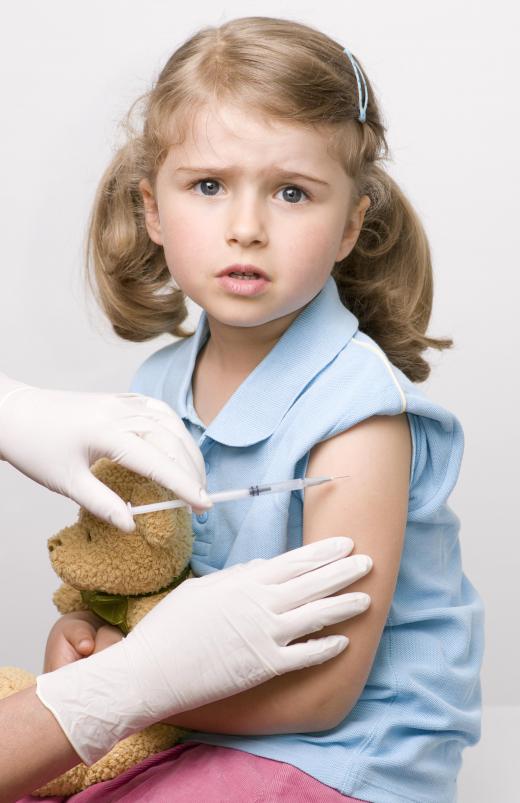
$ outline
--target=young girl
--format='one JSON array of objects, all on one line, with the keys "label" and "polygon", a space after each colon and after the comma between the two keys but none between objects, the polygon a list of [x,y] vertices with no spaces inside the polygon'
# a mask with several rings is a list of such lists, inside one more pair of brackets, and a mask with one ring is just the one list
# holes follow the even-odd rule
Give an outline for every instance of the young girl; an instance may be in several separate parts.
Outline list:
[{"label": "young girl", "polygon": [[[458,474],[463,448],[461,425],[451,413],[425,398],[415,386],[430,374],[422,351],[447,348],[452,342],[426,336],[432,301],[431,261],[427,239],[412,206],[380,164],[387,153],[384,128],[371,86],[358,61],[342,46],[317,30],[288,20],[252,17],[201,30],[172,55],[146,99],[143,131],[133,131],[103,178],[93,214],[90,244],[100,298],[117,334],[140,341],[168,331],[181,339],[151,356],[137,373],[132,389],[165,400],[180,415],[205,456],[208,492],[307,475],[349,475],[305,494],[278,495],[219,505],[194,518],[193,571],[200,575],[255,558],[267,558],[316,539],[341,534],[353,536],[357,550],[373,556],[374,569],[361,585],[373,598],[368,613],[329,631],[348,634],[350,647],[328,664],[280,677],[250,691],[177,717],[174,723],[192,730],[189,741],[111,783],[110,800],[300,801],[360,799],[374,803],[447,803],[454,800],[462,748],[478,741],[480,725],[479,671],[483,645],[481,601],[461,570],[457,517],[446,504]],[[204,309],[194,335],[182,330],[186,295]],[[79,794],[78,800],[108,800],[108,787]]]}]

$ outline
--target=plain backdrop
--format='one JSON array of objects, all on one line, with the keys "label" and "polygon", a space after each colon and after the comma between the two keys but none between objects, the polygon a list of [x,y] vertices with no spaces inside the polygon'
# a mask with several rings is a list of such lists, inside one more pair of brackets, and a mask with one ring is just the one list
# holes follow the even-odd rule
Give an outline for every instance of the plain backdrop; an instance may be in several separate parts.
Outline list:
[{"label": "plain backdrop", "polygon": [[[375,89],[387,124],[392,160],[388,167],[420,213],[432,245],[435,275],[435,301],[430,333],[455,339],[452,351],[432,355],[433,371],[423,390],[460,417],[466,434],[466,451],[459,482],[450,502],[462,521],[461,539],[465,572],[485,599],[487,636],[483,681],[484,704],[500,716],[520,705],[516,616],[520,559],[516,505],[518,490],[518,269],[518,166],[517,17],[514,3],[447,0],[425,3],[404,0],[361,2],[194,2],[185,6],[169,0],[75,0],[21,0],[3,3],[0,32],[1,150],[0,195],[1,245],[0,331],[1,369],[30,384],[69,389],[124,391],[140,361],[170,339],[165,337],[141,345],[120,341],[86,297],[82,271],[86,224],[97,182],[119,140],[118,124],[134,99],[148,88],[171,52],[199,27],[247,15],[280,16],[315,25],[351,49],[361,61]],[[46,554],[46,539],[75,518],[76,506],[27,480],[5,464],[0,464],[0,662],[40,671],[46,635],[56,616],[50,597],[57,583]],[[472,763],[476,778],[486,758]],[[495,770],[491,791],[497,792]]]}]

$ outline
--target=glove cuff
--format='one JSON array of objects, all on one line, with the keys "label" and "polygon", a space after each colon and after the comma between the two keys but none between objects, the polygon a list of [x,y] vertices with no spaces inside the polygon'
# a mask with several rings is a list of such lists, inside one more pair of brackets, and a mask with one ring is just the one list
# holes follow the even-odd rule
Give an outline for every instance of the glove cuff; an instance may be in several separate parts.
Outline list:
[{"label": "glove cuff", "polygon": [[142,713],[144,708],[129,676],[124,640],[96,654],[69,664],[54,671],[37,677],[36,694],[45,707],[52,713],[76,752],[85,764],[90,766],[107,753],[117,742],[151,723],[148,717]]}]

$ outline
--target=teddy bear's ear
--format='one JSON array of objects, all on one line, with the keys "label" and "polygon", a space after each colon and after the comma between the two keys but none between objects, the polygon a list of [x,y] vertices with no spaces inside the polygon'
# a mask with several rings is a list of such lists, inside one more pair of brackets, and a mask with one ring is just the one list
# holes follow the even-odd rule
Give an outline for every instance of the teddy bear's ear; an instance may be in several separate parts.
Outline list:
[{"label": "teddy bear's ear", "polygon": [[[175,536],[178,524],[179,510],[172,509],[150,513],[136,515],[135,520],[139,534],[152,545],[166,547]],[[153,481],[139,476],[134,483],[128,500],[134,506],[171,500],[175,498],[174,494]]]},{"label": "teddy bear's ear", "polygon": [[140,479],[144,479],[134,472],[119,464],[106,458],[102,458],[92,465],[90,470],[94,476],[123,498],[125,501],[129,501],[129,496],[136,482]]},{"label": "teddy bear's ear", "polygon": [[[174,494],[157,483],[130,470],[110,460],[104,458],[97,461],[91,468],[92,473],[105,484],[133,506],[165,501],[176,498]],[[176,535],[179,525],[182,519],[182,527],[186,527],[189,517],[187,510],[183,508],[181,512],[177,510],[168,510],[145,514],[140,514],[135,517],[136,533],[145,539],[150,545],[166,547]]]}]

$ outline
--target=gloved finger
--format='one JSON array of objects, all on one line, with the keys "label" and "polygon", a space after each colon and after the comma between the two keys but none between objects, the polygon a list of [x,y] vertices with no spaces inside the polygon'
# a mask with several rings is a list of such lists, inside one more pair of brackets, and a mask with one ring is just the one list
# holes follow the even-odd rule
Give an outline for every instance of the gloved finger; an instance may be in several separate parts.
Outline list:
[{"label": "gloved finger", "polygon": [[96,478],[89,470],[85,469],[80,476],[76,477],[74,485],[67,491],[67,495],[95,516],[125,532],[131,532],[135,530],[135,523],[126,503],[113,491]]},{"label": "gloved finger", "polygon": [[200,451],[185,426],[182,420],[168,404],[160,400],[150,397],[138,394],[118,394],[118,396],[124,400],[131,406],[147,416],[151,416],[163,426],[168,429],[182,441],[200,473],[204,474],[204,459]]},{"label": "gloved finger", "polygon": [[144,440],[152,445],[178,464],[186,473],[198,481],[203,488],[206,484],[204,461],[201,454],[201,461],[197,462],[187,448],[184,440],[180,439],[177,434],[171,431],[160,422],[154,422],[154,426],[147,433],[142,436]]},{"label": "gloved finger", "polygon": [[120,435],[106,451],[106,455],[116,462],[135,472],[147,477],[170,489],[181,499],[198,508],[204,508],[211,507],[211,501],[199,481],[156,448],[135,434]]},{"label": "gloved finger", "polygon": [[171,414],[175,417],[179,418],[175,412],[166,402],[147,395],[135,393],[120,393],[115,394],[117,399],[128,405],[133,409],[139,411],[148,410]]},{"label": "gloved finger", "polygon": [[367,610],[371,602],[370,596],[364,593],[358,592],[317,600],[279,615],[277,622],[279,644],[286,644],[293,640],[318,631],[325,627],[347,620]]},{"label": "gloved finger", "polygon": [[172,410],[167,413],[158,412],[156,420],[161,426],[167,429],[181,441],[200,474],[204,476],[204,460],[203,455],[185,426],[183,422]]},{"label": "gloved finger", "polygon": [[251,579],[249,573],[253,565],[258,565],[266,563],[264,559],[255,559],[245,563],[239,563],[221,570],[214,571],[203,576],[192,578],[198,584],[198,588],[206,587],[212,585],[224,583],[229,583],[233,580],[241,581],[245,574],[248,586]]},{"label": "gloved finger", "polygon": [[103,625],[98,630],[96,634],[94,653],[96,653],[120,641],[124,637],[118,628],[108,625]]},{"label": "gloved finger", "polygon": [[271,586],[270,590],[273,595],[270,607],[276,613],[284,612],[296,607],[334,593],[353,583],[368,573],[372,567],[372,561],[367,555],[353,555],[322,566],[314,571],[287,581],[283,586]]},{"label": "gloved finger", "polygon": [[349,645],[349,639],[341,635],[332,635],[321,638],[314,639],[281,648],[279,675],[287,671],[298,670],[302,668],[318,665],[340,654]]},{"label": "gloved finger", "polygon": [[205,477],[204,462],[201,455],[201,461],[195,461],[185,444],[185,440],[154,416],[135,415],[117,421],[111,430],[105,429],[102,435],[97,437],[95,444],[96,455],[100,456],[105,453],[107,442],[115,437],[122,448],[125,435],[135,435],[150,443],[163,453],[183,466],[185,471],[199,481],[201,485],[205,485]]},{"label": "gloved finger", "polygon": [[332,537],[323,539],[287,552],[283,554],[265,561],[260,564],[252,565],[251,572],[255,580],[269,584],[282,583],[300,575],[305,575],[313,570],[349,554],[355,545],[349,537]]}]

